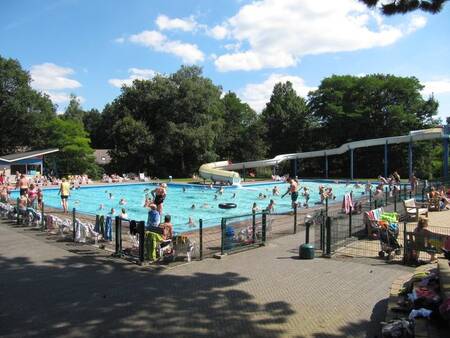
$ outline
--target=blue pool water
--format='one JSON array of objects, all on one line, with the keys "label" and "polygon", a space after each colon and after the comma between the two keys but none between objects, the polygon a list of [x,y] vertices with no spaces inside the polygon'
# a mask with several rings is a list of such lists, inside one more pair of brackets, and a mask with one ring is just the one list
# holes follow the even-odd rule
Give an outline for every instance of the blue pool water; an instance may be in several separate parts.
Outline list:
[{"label": "blue pool water", "polygon": [[[198,226],[198,219],[205,219],[205,226],[219,224],[222,217],[239,215],[251,213],[254,201],[260,209],[264,209],[269,203],[270,199],[275,199],[275,212],[285,212],[290,210],[291,206],[290,196],[272,196],[272,190],[274,186],[278,186],[282,195],[288,188],[288,183],[260,183],[239,187],[225,187],[223,195],[217,193],[218,189],[194,185],[168,184],[167,197],[164,203],[163,214],[170,214],[176,231],[180,232],[194,229],[187,226],[188,218],[192,217]],[[118,215],[122,207],[124,207],[130,219],[141,220],[146,220],[148,210],[143,207],[145,198],[145,189],[153,190],[156,184],[128,184],[126,185],[114,185],[91,187],[87,186],[72,191],[69,200],[70,210],[74,207],[80,212],[91,214],[107,214],[113,207]],[[326,182],[300,181],[300,186],[307,186],[310,190],[310,196],[309,207],[314,206],[315,202],[320,201],[318,186],[323,185],[333,188],[337,201],[341,202],[343,195],[347,192],[353,191],[356,197],[364,191],[363,187],[357,189],[352,185],[339,184]],[[46,206],[60,208],[60,199],[57,188],[44,190],[44,201]],[[237,207],[233,209],[220,209],[217,205],[221,203],[236,203]],[[267,195],[267,199],[259,200],[257,196],[261,193]],[[126,205],[122,206],[118,203],[122,197],[126,200]],[[304,197],[300,194],[298,202],[304,203]],[[17,198],[18,192],[13,192],[12,197]],[[103,209],[99,210],[100,204],[104,205]],[[111,192],[112,199],[108,198]],[[194,203],[195,209],[191,208]],[[217,194],[217,200],[214,199]]]}]

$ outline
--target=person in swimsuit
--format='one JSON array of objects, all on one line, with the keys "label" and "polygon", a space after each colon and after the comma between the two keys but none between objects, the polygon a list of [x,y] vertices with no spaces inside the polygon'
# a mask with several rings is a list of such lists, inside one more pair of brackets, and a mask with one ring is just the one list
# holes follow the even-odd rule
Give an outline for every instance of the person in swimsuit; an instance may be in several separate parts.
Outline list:
[{"label": "person in swimsuit", "polygon": [[164,200],[166,197],[166,190],[167,186],[165,183],[161,183],[158,187],[151,192],[153,197],[154,197],[154,203],[157,207],[158,212],[162,215],[163,209],[163,204]]},{"label": "person in swimsuit", "polygon": [[63,212],[66,213],[68,212],[68,200],[70,193],[70,185],[65,178],[63,178],[61,183],[60,186],[58,193],[61,197],[61,201],[63,209]]},{"label": "person in swimsuit", "polygon": [[16,186],[20,189],[20,196],[26,196],[28,192],[28,180],[24,174],[22,174],[21,173],[20,178],[17,182]]},{"label": "person in swimsuit", "polygon": [[289,178],[288,181],[289,185],[290,184],[286,192],[282,197],[282,198],[287,194],[289,193],[291,195],[292,207],[293,209],[297,203],[298,195],[298,183],[295,179]]}]

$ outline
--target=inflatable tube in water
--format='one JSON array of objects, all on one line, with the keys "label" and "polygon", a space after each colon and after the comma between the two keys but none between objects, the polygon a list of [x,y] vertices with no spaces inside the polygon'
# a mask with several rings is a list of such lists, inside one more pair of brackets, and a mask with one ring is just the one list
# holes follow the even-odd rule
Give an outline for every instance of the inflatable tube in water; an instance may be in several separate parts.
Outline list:
[{"label": "inflatable tube in water", "polygon": [[217,206],[222,209],[228,209],[235,208],[238,206],[234,203],[222,203]]}]

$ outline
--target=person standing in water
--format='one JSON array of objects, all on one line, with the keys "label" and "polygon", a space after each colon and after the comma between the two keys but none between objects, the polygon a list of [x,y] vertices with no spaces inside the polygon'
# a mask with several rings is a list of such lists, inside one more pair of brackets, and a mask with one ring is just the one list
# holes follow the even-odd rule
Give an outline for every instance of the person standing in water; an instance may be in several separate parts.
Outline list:
[{"label": "person standing in water", "polygon": [[60,186],[58,193],[61,197],[61,203],[63,208],[63,212],[66,213],[68,212],[68,200],[70,193],[70,185],[65,178],[63,178],[61,183]]},{"label": "person standing in water", "polygon": [[157,207],[158,212],[162,215],[163,209],[163,203],[166,197],[166,192],[167,184],[163,183],[161,183],[158,187],[151,192],[152,196],[154,197],[154,201],[153,202]]},{"label": "person standing in water", "polygon": [[289,193],[291,195],[292,207],[293,209],[297,203],[298,195],[298,183],[295,179],[289,178],[288,179],[288,183],[290,184],[285,194],[282,195],[282,198]]}]

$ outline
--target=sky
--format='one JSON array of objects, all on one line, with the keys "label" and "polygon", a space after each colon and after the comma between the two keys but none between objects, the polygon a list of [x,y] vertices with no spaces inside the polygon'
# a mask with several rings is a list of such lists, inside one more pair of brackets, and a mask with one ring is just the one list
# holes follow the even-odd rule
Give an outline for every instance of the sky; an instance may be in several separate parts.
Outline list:
[{"label": "sky", "polygon": [[432,94],[439,102],[439,117],[445,119],[450,113],[450,3],[438,15],[431,15],[421,12],[389,17],[382,16],[378,10],[370,10],[357,0],[127,0],[1,0],[0,5],[0,56],[19,60],[23,68],[30,72],[32,88],[48,94],[57,107],[58,112],[65,111],[71,92],[78,97],[84,109],[96,108],[100,110],[118,96],[123,85],[130,85],[134,79],[149,79],[156,74],[172,74],[182,66],[194,64],[202,67],[204,75],[223,88],[224,92],[233,91],[259,113],[264,108],[276,83],[291,81],[298,94],[305,97],[309,91],[315,89],[326,76],[348,74],[357,76],[378,73],[417,77],[425,87],[421,94],[427,99]]}]

